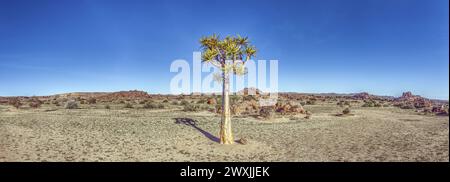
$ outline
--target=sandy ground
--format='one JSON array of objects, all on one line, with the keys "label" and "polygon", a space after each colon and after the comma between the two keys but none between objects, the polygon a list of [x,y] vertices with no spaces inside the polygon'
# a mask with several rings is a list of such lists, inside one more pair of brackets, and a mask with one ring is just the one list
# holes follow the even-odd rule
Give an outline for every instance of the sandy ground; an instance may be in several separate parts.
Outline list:
[{"label": "sandy ground", "polygon": [[[179,110],[107,109],[86,109],[66,110],[61,108],[48,111],[46,107],[35,110],[29,109],[17,110],[8,106],[0,106],[0,161],[445,161],[449,162],[449,118],[441,116],[427,116],[419,115],[411,110],[403,110],[396,108],[352,108],[353,116],[339,117],[333,115],[343,110],[334,104],[324,104],[304,107],[313,113],[312,119],[307,120],[300,116],[279,118],[269,121],[261,121],[254,118],[232,117],[233,127],[236,139],[243,137],[248,139],[248,144],[221,145],[217,143],[219,116],[208,112],[188,113]],[[189,125],[184,121],[196,121],[196,126]]]}]

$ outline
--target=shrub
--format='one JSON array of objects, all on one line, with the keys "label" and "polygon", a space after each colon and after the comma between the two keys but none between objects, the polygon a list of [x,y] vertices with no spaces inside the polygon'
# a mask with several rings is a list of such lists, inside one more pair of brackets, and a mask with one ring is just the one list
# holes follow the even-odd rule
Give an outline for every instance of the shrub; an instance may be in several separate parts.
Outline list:
[{"label": "shrub", "polygon": [[259,116],[260,116],[265,119],[270,119],[274,117],[275,113],[275,109],[272,107],[262,107],[259,112]]},{"label": "shrub", "polygon": [[183,111],[188,112],[196,112],[201,110],[199,109],[201,109],[199,105],[190,104],[186,104],[185,106],[184,104],[184,108]]},{"label": "shrub", "polygon": [[166,107],[162,104],[160,102],[159,104],[151,103],[150,103],[146,103],[143,107],[143,108],[148,109],[162,109]]},{"label": "shrub", "polygon": [[39,108],[40,107],[42,103],[37,101],[33,101],[29,103],[29,106],[32,108]]},{"label": "shrub", "polygon": [[133,105],[130,103],[126,103],[124,106],[124,108],[133,108]]},{"label": "shrub", "polygon": [[65,105],[65,109],[78,109],[78,103],[74,100],[69,100],[71,101],[67,101]]},{"label": "shrub", "polygon": [[157,108],[160,109],[164,109],[165,107],[165,105],[161,103],[157,105]]},{"label": "shrub", "polygon": [[110,105],[105,105],[105,109],[111,109]]},{"label": "shrub", "polygon": [[147,100],[143,100],[139,101],[139,104],[146,104],[147,102]]},{"label": "shrub", "polygon": [[190,104],[188,101],[184,100],[182,100],[180,104],[185,106],[186,105]]},{"label": "shrub", "polygon": [[81,100],[80,103],[81,104],[85,104],[85,100]]},{"label": "shrub", "polygon": [[86,101],[90,104],[95,104],[97,102],[95,98],[90,98]]},{"label": "shrub", "polygon": [[310,99],[312,100],[308,100],[306,103],[306,105],[315,105],[316,104],[316,100]]},{"label": "shrub", "polygon": [[238,105],[232,105],[230,109],[231,110],[231,114],[234,115],[241,115],[242,111],[241,107]]},{"label": "shrub", "polygon": [[214,98],[210,98],[205,102],[210,105],[213,105],[217,104],[216,99]]},{"label": "shrub", "polygon": [[30,101],[29,106],[32,108],[39,108],[43,103],[42,101],[35,97],[33,97]]},{"label": "shrub", "polygon": [[220,104],[216,104],[215,109],[215,113],[220,114],[218,113],[222,113],[222,106]]},{"label": "shrub", "polygon": [[231,95],[230,98],[230,102],[231,104],[235,104],[239,102],[241,99],[241,97],[237,95]]},{"label": "shrub", "polygon": [[170,101],[166,99],[161,102],[165,103],[168,103]]},{"label": "shrub", "polygon": [[248,101],[257,100],[256,97],[255,97],[252,95],[246,95],[248,96],[244,96],[243,99],[244,101]]},{"label": "shrub", "polygon": [[203,110],[208,110],[211,108],[207,105],[200,105],[200,109]]},{"label": "shrub", "polygon": [[153,109],[157,108],[156,104],[154,103],[148,103],[144,104],[143,108],[148,109]]},{"label": "shrub", "polygon": [[9,100],[9,104],[13,106],[17,109],[19,109],[22,104],[19,98],[14,98]]},{"label": "shrub", "polygon": [[205,99],[201,99],[197,101],[197,104],[203,104],[207,102],[207,100]]},{"label": "shrub", "polygon": [[344,114],[349,114],[351,112],[349,108],[345,108],[342,112]]},{"label": "shrub", "polygon": [[381,107],[381,104],[378,103],[372,100],[365,100],[363,105],[360,107]]},{"label": "shrub", "polygon": [[401,109],[415,109],[415,108],[414,104],[410,103],[402,103],[400,106]]},{"label": "shrub", "polygon": [[172,100],[172,105],[178,105],[179,104],[178,101],[174,100],[173,102]]},{"label": "shrub", "polygon": [[340,101],[336,104],[341,107],[346,106],[350,106],[350,102],[348,101]]}]

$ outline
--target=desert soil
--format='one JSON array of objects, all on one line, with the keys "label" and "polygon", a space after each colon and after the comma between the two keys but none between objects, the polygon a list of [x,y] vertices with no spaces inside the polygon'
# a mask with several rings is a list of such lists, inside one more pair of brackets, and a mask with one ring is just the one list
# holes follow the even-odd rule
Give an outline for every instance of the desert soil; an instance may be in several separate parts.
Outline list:
[{"label": "desert soil", "polygon": [[[445,161],[449,162],[449,118],[444,116],[432,116],[420,115],[412,110],[404,110],[392,107],[380,108],[351,107],[353,115],[340,117],[334,115],[343,110],[334,104],[304,106],[313,113],[311,119],[303,119],[304,115],[294,116],[283,116],[270,120],[264,121],[251,117],[232,117],[232,124],[236,140],[243,137],[248,140],[248,144],[221,145],[217,143],[218,125],[221,118],[217,115],[206,111],[194,113],[184,112],[180,109],[164,109],[156,110],[115,108],[108,110],[98,106],[90,106],[80,109],[68,110],[60,108],[52,110],[49,105],[38,109],[17,109],[4,105],[0,105],[0,161]],[[197,124],[193,126],[177,121],[193,120]]]}]

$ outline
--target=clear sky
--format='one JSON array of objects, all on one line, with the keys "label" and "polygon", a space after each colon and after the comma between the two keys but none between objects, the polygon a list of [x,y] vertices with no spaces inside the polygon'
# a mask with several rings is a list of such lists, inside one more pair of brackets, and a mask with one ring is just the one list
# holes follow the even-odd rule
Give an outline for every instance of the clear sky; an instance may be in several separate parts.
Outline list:
[{"label": "clear sky", "polygon": [[259,51],[257,59],[279,59],[279,91],[346,93],[366,91],[373,94],[398,96],[405,90],[430,98],[449,99],[449,0],[272,0],[235,0],[206,1],[196,0],[132,1],[98,0],[0,0],[0,95],[43,95],[79,91],[113,91],[137,89],[155,93],[168,93],[170,81],[175,74],[169,72],[171,62],[176,59],[192,60],[192,52],[200,50],[198,40],[201,36],[216,33],[221,35],[236,34],[247,35]]}]

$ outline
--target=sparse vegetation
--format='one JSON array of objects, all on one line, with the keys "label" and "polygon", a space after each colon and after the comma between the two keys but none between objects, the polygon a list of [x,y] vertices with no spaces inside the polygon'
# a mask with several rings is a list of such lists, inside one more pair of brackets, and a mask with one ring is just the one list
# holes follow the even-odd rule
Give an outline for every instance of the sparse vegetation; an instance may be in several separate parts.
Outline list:
[{"label": "sparse vegetation", "polygon": [[351,106],[350,102],[349,101],[345,101],[341,100],[342,101],[337,102],[337,105],[341,107],[347,106]]},{"label": "sparse vegetation", "polygon": [[316,104],[316,100],[315,99],[311,99],[309,100],[304,104],[307,105],[315,105]]},{"label": "sparse vegetation", "polygon": [[66,108],[64,109],[77,109],[79,108],[78,103],[74,100],[70,100],[68,101],[67,101],[64,107]]},{"label": "sparse vegetation", "polygon": [[87,100],[88,104],[94,104],[98,101],[96,99],[92,97],[93,98],[90,98]]},{"label": "sparse vegetation", "polygon": [[346,108],[341,112],[346,115],[349,114],[351,113],[349,112],[351,112],[349,108],[348,107]]},{"label": "sparse vegetation", "polygon": [[265,119],[272,119],[274,117],[275,113],[275,109],[272,107],[268,106],[266,107],[262,107],[259,112],[259,116]]},{"label": "sparse vegetation", "polygon": [[[172,154],[182,150],[185,155],[205,152],[199,148],[216,147],[214,150],[222,156],[229,156],[232,161],[250,161],[269,160],[273,161],[296,160],[311,160],[336,161],[340,160],[389,161],[393,160],[414,161],[448,161],[448,147],[437,145],[428,146],[428,142],[448,142],[448,125],[448,103],[436,104],[431,107],[417,108],[409,110],[401,110],[395,107],[386,107],[382,109],[360,108],[363,104],[370,102],[373,108],[377,103],[383,106],[409,102],[378,99],[374,95],[366,101],[342,97],[318,97],[316,105],[303,107],[298,103],[312,99],[310,95],[301,95],[297,97],[290,95],[280,95],[278,105],[271,107],[261,107],[258,103],[259,95],[252,99],[236,99],[230,107],[231,114],[237,116],[234,125],[238,144],[233,146],[238,153],[226,153],[215,145],[211,138],[219,136],[216,129],[222,110],[220,102],[213,105],[208,104],[209,96],[156,96],[141,98],[121,98],[136,109],[120,110],[125,105],[119,104],[119,99],[96,97],[96,103],[90,106],[80,105],[84,109],[67,111],[52,105],[60,103],[64,106],[74,98],[78,100],[73,103],[88,101],[89,97],[70,96],[68,102],[63,102],[66,98],[17,97],[20,102],[27,105],[39,100],[47,103],[34,110],[23,107],[17,110],[7,105],[11,99],[0,101],[0,122],[0,127],[5,127],[13,132],[24,134],[13,137],[7,132],[0,132],[0,138],[6,138],[11,145],[4,145],[8,151],[20,150],[21,155],[9,156],[0,154],[0,160],[13,161],[19,157],[32,161],[52,160],[57,161],[70,157],[75,161],[128,161],[122,157],[125,153],[134,160],[143,161],[181,161],[186,159]],[[41,147],[38,139],[27,136],[35,136],[39,138],[63,138],[65,145],[56,145],[47,150],[53,155],[46,155],[44,150],[35,150]],[[195,129],[190,126],[174,126],[175,118],[195,119]],[[198,155],[191,155],[193,161],[221,161],[225,158],[210,155],[205,158]],[[101,159],[92,158],[84,153],[93,149],[105,157]],[[331,155],[322,153],[317,147],[317,142],[330,147]],[[372,157],[369,148],[375,148],[383,152],[383,158]],[[352,156],[342,155],[345,150],[355,146],[359,147],[352,152]],[[406,154],[396,152],[404,146],[413,151]],[[188,149],[179,144],[187,141],[193,146]],[[180,108],[178,101],[185,100],[189,103]],[[384,142],[363,142],[373,140],[375,136]],[[409,137],[402,137],[391,133],[405,133]],[[13,148],[25,142],[27,148]],[[86,141],[86,147],[80,146],[78,141]],[[108,149],[99,147],[108,141]],[[286,147],[281,150],[271,150],[273,147]],[[67,155],[69,149],[78,155]],[[321,159],[307,158],[313,154]],[[157,151],[149,154],[147,148]],[[300,152],[296,146],[305,147]],[[150,111],[136,108],[155,109]],[[360,131],[363,126],[365,132],[350,132]],[[347,106],[346,101],[350,102],[352,107]],[[264,159],[256,159],[252,156],[257,156]],[[101,131],[101,135],[98,133],[89,131]],[[422,136],[427,136],[427,140],[423,140]],[[148,101],[141,105],[143,99]],[[406,106],[413,107],[412,102]],[[131,143],[128,134],[132,136]],[[208,110],[212,112],[199,112]]]},{"label": "sparse vegetation", "polygon": [[133,105],[131,103],[127,102],[126,104],[125,102],[124,108],[133,108]]},{"label": "sparse vegetation", "polygon": [[148,109],[163,109],[165,108],[164,104],[158,103],[160,104],[155,103],[151,103],[150,102],[146,103],[143,107],[143,108]]},{"label": "sparse vegetation", "polygon": [[38,108],[43,104],[40,102],[34,101],[36,102],[30,102],[29,105],[31,108]]},{"label": "sparse vegetation", "polygon": [[181,105],[185,106],[191,103],[187,102],[189,101],[183,100],[182,100],[180,104]]},{"label": "sparse vegetation", "polygon": [[415,109],[415,107],[413,103],[410,103],[406,102],[404,103],[400,103],[402,104],[398,105],[401,109]]},{"label": "sparse vegetation", "polygon": [[201,110],[201,107],[199,105],[193,104],[187,104],[183,106],[185,107],[184,108],[183,111],[188,112],[197,112]]},{"label": "sparse vegetation", "polygon": [[373,100],[364,100],[364,104],[360,107],[380,107],[383,106],[379,103]]},{"label": "sparse vegetation", "polygon": [[21,105],[22,106],[23,105],[19,98],[12,98],[9,100],[9,104],[16,108],[17,109],[19,109]]}]

